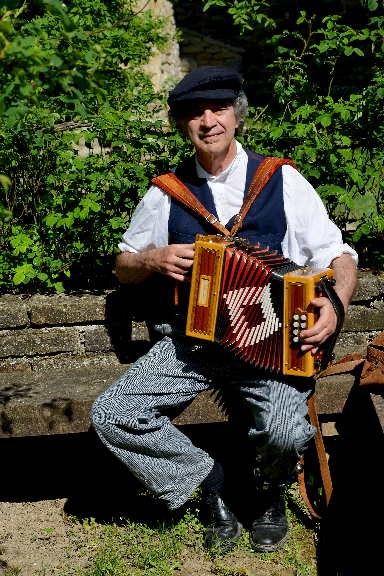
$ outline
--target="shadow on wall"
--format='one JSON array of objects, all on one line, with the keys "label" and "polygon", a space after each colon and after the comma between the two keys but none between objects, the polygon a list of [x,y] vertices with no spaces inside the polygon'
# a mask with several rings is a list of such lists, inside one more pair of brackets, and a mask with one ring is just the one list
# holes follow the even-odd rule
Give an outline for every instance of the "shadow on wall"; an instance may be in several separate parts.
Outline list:
[{"label": "shadow on wall", "polygon": [[[105,325],[112,347],[121,363],[126,364],[134,361],[147,352],[152,345],[162,337],[159,333],[154,330],[154,326],[157,322],[173,320],[175,316],[174,295],[174,280],[158,275],[153,275],[141,284],[122,285],[115,291],[106,295]],[[144,322],[147,324],[147,329],[140,323]]]}]

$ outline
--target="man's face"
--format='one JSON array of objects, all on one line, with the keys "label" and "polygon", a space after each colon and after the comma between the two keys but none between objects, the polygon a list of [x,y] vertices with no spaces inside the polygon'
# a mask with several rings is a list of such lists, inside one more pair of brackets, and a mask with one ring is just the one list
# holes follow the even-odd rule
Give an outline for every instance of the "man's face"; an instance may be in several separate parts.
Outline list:
[{"label": "man's face", "polygon": [[201,155],[213,155],[225,153],[228,149],[235,135],[235,131],[239,124],[235,117],[234,109],[231,101],[195,101],[190,107],[179,124],[192,143],[196,150],[198,157]]}]

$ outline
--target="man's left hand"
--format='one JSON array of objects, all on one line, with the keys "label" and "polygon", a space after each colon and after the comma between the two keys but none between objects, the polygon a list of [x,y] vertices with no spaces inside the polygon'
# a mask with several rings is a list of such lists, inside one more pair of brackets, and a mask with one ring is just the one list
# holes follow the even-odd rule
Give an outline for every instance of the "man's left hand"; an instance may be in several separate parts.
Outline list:
[{"label": "man's left hand", "polygon": [[319,309],[319,318],[312,328],[302,331],[299,336],[302,343],[301,350],[305,352],[310,350],[313,355],[318,351],[319,346],[323,344],[336,330],[337,320],[333,306],[329,299],[325,297],[321,297],[311,300],[311,305]]}]

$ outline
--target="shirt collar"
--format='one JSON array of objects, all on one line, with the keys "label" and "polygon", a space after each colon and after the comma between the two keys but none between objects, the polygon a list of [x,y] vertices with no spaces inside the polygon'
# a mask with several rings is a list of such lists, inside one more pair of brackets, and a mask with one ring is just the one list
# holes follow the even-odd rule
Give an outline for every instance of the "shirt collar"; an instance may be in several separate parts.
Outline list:
[{"label": "shirt collar", "polygon": [[239,163],[241,156],[243,148],[241,144],[236,140],[237,153],[235,157],[227,168],[217,176],[213,176],[206,171],[204,169],[199,162],[195,154],[195,162],[197,174],[199,178],[203,178],[211,182],[223,182],[227,179],[230,174],[232,174],[237,167]]}]

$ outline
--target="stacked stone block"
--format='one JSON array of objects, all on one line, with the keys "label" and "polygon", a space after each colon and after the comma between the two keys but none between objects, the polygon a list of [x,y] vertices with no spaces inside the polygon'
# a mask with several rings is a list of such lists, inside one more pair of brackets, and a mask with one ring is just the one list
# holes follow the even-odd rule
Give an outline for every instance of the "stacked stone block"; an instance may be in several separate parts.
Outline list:
[{"label": "stacked stone block", "polygon": [[[150,347],[149,336],[145,322],[133,321],[135,307],[135,293],[127,286],[120,289],[99,294],[69,295],[65,294],[25,296],[5,295],[0,297],[0,372],[77,368],[82,366],[113,365],[125,364],[134,361]],[[358,286],[347,316],[335,351],[337,359],[352,352],[365,352],[367,342],[384,329],[384,272],[376,275],[360,270]]]},{"label": "stacked stone block", "polygon": [[228,44],[213,39],[198,33],[182,28],[182,40],[180,43],[180,71],[182,76],[195,69],[202,66],[229,66],[241,71],[242,65],[242,55],[246,50],[234,47]]},{"label": "stacked stone block", "polygon": [[148,348],[149,344],[148,332],[145,325],[132,321],[132,311],[125,297],[127,291],[123,289],[99,295],[86,294],[81,296],[59,294],[51,296],[36,295],[28,298],[22,296],[6,295],[0,297],[0,372],[39,370],[106,364],[116,364],[128,362]]}]

